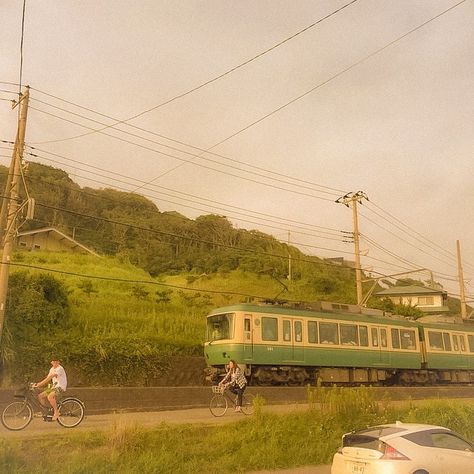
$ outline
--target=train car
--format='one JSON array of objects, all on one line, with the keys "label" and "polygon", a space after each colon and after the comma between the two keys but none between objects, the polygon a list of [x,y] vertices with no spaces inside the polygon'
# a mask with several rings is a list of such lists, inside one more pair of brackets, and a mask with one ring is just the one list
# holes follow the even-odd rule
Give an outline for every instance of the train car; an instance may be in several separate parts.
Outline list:
[{"label": "train car", "polygon": [[[243,367],[252,384],[262,385],[281,384],[301,384],[320,380],[324,383],[358,384],[363,383],[396,383],[406,380],[423,382],[427,377],[421,341],[419,324],[399,317],[384,317],[381,311],[367,309],[367,314],[362,314],[359,306],[320,302],[315,310],[291,308],[265,304],[242,304],[219,308],[211,312],[207,318],[207,334],[204,351],[208,367],[207,371],[208,379],[215,381],[223,374],[228,361],[233,358]],[[406,372],[411,375],[403,377]]]},{"label": "train car", "polygon": [[428,371],[430,380],[434,383],[470,383],[474,382],[474,326],[465,324],[453,324],[421,323],[419,328],[422,341],[423,354],[425,363],[425,367]]}]

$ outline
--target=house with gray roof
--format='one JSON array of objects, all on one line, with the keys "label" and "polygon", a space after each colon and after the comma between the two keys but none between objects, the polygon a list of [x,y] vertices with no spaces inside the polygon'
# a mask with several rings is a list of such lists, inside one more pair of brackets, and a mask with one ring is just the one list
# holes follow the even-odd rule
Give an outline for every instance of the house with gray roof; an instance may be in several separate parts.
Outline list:
[{"label": "house with gray roof", "polygon": [[396,286],[385,289],[374,294],[381,298],[388,298],[395,304],[400,304],[415,307],[428,314],[441,314],[449,312],[449,308],[446,304],[447,300],[447,291],[420,286],[411,285],[413,286]]},{"label": "house with gray roof", "polygon": [[62,252],[60,251],[75,252],[99,256],[97,253],[80,243],[73,238],[68,236],[62,232],[52,227],[46,227],[48,228],[43,228],[26,231],[18,233],[16,240],[16,248],[32,251],[47,251]]}]

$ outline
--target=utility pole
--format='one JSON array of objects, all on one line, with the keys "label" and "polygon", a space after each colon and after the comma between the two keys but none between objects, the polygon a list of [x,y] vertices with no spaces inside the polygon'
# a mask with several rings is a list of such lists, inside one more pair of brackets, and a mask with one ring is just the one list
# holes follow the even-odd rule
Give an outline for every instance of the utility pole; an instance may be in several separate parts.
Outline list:
[{"label": "utility pole", "polygon": [[3,235],[3,251],[0,269],[0,343],[3,334],[8,286],[9,274],[9,267],[16,229],[16,220],[18,211],[20,207],[19,201],[19,191],[21,167],[21,161],[23,156],[29,96],[29,87],[26,87],[25,93],[20,95],[19,99],[16,105],[19,105],[19,114],[17,132],[10,168],[9,179],[8,177],[2,209],[5,208],[6,222],[6,226],[4,230],[2,227]]},{"label": "utility pole", "polygon": [[460,242],[459,240],[456,241],[457,247],[458,274],[459,278],[460,292],[461,314],[462,319],[467,319],[467,309],[465,296],[465,292],[463,272],[461,259]]},{"label": "utility pole", "polygon": [[354,244],[356,281],[357,303],[360,307],[363,301],[362,284],[362,275],[360,257],[360,239],[358,223],[357,203],[361,203],[362,199],[368,200],[367,195],[361,191],[355,192],[356,193],[351,192],[337,199],[335,202],[344,204],[348,207],[352,207],[353,215],[353,230]]},{"label": "utility pole", "polygon": [[290,231],[288,231],[288,277],[287,277],[290,282],[291,282],[292,278],[292,264],[290,248]]}]

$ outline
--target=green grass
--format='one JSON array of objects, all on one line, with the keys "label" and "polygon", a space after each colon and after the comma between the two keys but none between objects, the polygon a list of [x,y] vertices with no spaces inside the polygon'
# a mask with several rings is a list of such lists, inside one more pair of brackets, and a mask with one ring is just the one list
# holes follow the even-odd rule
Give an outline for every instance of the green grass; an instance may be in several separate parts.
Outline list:
[{"label": "green grass", "polygon": [[324,394],[317,391],[309,394],[312,401],[319,397],[317,405],[310,403],[310,407],[306,412],[284,415],[265,413],[257,406],[255,414],[240,421],[222,425],[171,425],[163,423],[152,430],[120,423],[103,432],[70,433],[25,440],[0,439],[0,473],[46,473],[56,470],[59,462],[63,473],[101,473],[116,472],[139,473],[221,473],[244,472],[255,470],[287,468],[308,465],[329,464],[339,444],[342,434],[351,430],[385,422],[401,421],[440,424],[453,429],[470,440],[474,439],[474,428],[471,422],[474,415],[474,405],[457,402],[427,402],[418,407],[410,406],[397,409],[375,403],[370,389],[364,388],[343,390],[336,388]]}]

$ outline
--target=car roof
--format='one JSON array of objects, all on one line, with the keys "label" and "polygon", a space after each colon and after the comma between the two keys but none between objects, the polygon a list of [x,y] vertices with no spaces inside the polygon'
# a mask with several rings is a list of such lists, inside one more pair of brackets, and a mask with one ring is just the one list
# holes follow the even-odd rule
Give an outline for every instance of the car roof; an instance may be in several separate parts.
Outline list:
[{"label": "car roof", "polygon": [[395,423],[378,425],[361,430],[351,432],[346,435],[364,435],[379,439],[383,441],[396,437],[403,436],[407,434],[412,433],[429,430],[451,431],[447,428],[442,426],[414,423],[403,423],[399,421]]}]

